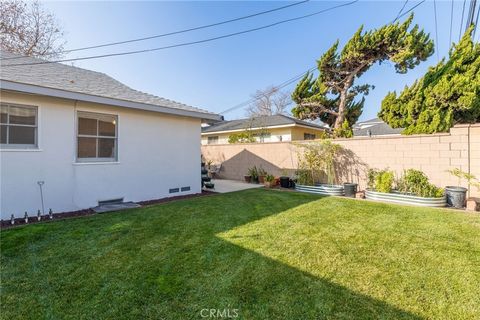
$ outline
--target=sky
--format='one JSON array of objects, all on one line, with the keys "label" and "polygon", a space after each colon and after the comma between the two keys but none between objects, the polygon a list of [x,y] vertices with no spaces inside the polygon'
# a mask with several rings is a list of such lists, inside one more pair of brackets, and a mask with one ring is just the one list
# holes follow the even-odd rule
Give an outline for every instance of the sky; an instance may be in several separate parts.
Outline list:
[{"label": "sky", "polygon": [[[135,89],[218,113],[250,99],[254,91],[279,84],[298,75],[316,65],[316,61],[337,39],[344,44],[363,23],[366,30],[380,27],[394,19],[406,1],[360,1],[354,4],[305,19],[246,34],[206,43],[140,54],[79,61],[74,62],[75,66],[105,73]],[[166,2],[160,1],[140,2],[110,1],[102,2],[44,2],[45,7],[55,15],[64,29],[67,42],[66,49],[70,49],[154,35],[227,20],[286,5],[293,2],[265,1],[200,1]],[[427,60],[406,74],[397,74],[392,63],[376,64],[356,82],[373,84],[375,88],[367,97],[361,120],[373,119],[380,109],[382,100],[389,91],[400,91],[422,75],[442,57],[447,56],[450,46],[451,1],[428,0],[415,9],[415,23],[428,32],[434,41],[437,52]],[[293,7],[253,18],[193,32],[112,47],[70,53],[65,57],[70,58],[159,47],[185,42],[195,41],[258,27],[279,21],[311,13],[346,2],[320,1],[310,1]],[[460,27],[464,0],[453,1],[452,42],[456,42],[465,26]],[[244,107],[224,114],[226,120],[245,117],[246,112]],[[408,1],[405,11],[419,2]],[[435,26],[434,4],[437,9],[437,33]],[[284,89],[291,92],[295,87],[293,83]],[[480,36],[478,31],[476,41]]]}]

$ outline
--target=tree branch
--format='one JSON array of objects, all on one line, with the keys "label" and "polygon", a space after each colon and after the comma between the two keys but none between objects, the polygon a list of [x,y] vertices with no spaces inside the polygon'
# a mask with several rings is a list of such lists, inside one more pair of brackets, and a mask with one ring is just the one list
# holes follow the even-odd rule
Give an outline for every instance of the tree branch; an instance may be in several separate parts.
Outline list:
[{"label": "tree branch", "polygon": [[339,113],[334,111],[327,108],[323,105],[319,103],[313,102],[302,102],[297,105],[304,107],[314,107],[319,109],[318,113],[317,111],[316,113],[320,114],[325,113],[337,116],[339,115]]}]

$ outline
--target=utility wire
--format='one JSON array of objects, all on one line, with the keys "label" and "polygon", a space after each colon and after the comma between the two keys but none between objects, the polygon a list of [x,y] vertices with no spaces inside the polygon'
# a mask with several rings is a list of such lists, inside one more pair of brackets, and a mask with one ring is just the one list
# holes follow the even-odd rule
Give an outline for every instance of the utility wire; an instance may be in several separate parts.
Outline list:
[{"label": "utility wire", "polygon": [[472,36],[472,40],[474,40],[477,28],[478,28],[478,24],[480,13],[480,4],[479,7],[477,11],[477,15],[476,20],[474,26],[474,28]]},{"label": "utility wire", "polygon": [[454,0],[451,0],[451,10],[450,21],[450,25],[449,42],[449,49],[452,44],[452,36],[453,20],[454,3]]},{"label": "utility wire", "polygon": [[406,6],[409,1],[410,0],[406,0],[403,5],[399,12],[398,11],[396,18],[392,21],[395,22],[399,19],[399,18]]},{"label": "utility wire", "polygon": [[[289,85],[294,82],[299,80],[304,77],[307,73],[311,72],[317,68],[318,67],[313,67],[308,70],[288,80],[287,80],[280,84],[276,86],[273,86],[277,89],[281,89]],[[252,98],[250,99],[245,101],[234,106],[219,113],[219,114],[224,114],[249,105],[257,100],[259,100],[259,98]]]},{"label": "utility wire", "polygon": [[427,0],[422,0],[422,1],[415,5],[405,12],[398,17],[397,20],[403,17],[408,14],[422,4]]},{"label": "utility wire", "polygon": [[333,10],[342,7],[352,5],[360,0],[355,0],[350,2],[334,6],[318,11],[305,15],[280,21],[259,27],[228,34],[211,38],[195,41],[160,47],[147,49],[114,53],[76,58],[37,62],[12,64],[5,64],[1,67],[7,67],[29,65],[37,65],[55,63],[76,61],[93,59],[117,56],[129,55],[156,51],[180,47],[209,42],[230,37],[253,32],[256,31],[291,22],[307,18]]},{"label": "utility wire", "polygon": [[[58,54],[62,54],[86,50],[118,45],[148,40],[180,34],[189,32],[208,28],[225,24],[242,20],[278,11],[302,4],[303,4],[311,0],[304,0],[302,1],[276,8],[256,13],[240,17],[219,22],[181,30],[151,36],[140,38],[131,39],[122,41],[106,43],[102,44],[72,49],[54,52],[49,55]],[[11,57],[9,58],[0,59],[2,60],[17,59],[22,57]]]},{"label": "utility wire", "polygon": [[437,50],[435,50],[436,52],[437,58],[437,62],[439,62],[439,52],[438,48],[439,48],[438,34],[437,17],[436,0],[433,1],[434,5],[434,9],[435,27],[435,34]]},{"label": "utility wire", "polygon": [[459,42],[462,36],[462,32],[464,17],[466,2],[466,0],[463,1],[462,16],[460,25],[459,38]]},{"label": "utility wire", "polygon": [[[275,87],[276,88],[280,89],[287,86],[292,83],[300,79],[304,76],[309,72],[311,72],[317,68],[318,67],[313,67],[308,70],[297,76],[288,80],[287,80]],[[253,98],[248,100],[234,106],[219,113],[219,114],[224,114],[246,106],[254,102],[260,98]],[[405,12],[397,17],[396,20],[400,19],[401,18],[406,15],[425,2],[427,0],[422,0],[422,1],[415,5]],[[394,19],[394,21],[392,23],[396,21]]]}]

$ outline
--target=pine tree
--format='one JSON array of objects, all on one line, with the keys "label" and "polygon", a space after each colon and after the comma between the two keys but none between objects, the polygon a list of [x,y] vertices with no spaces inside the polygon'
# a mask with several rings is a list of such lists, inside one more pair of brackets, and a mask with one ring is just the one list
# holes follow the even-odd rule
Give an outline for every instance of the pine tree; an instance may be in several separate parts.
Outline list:
[{"label": "pine tree", "polygon": [[[345,45],[342,51],[338,52],[338,41],[317,61],[319,74],[317,78],[313,80],[313,74],[309,73],[300,81],[291,97],[297,105],[292,111],[293,115],[301,119],[319,119],[336,129],[340,129],[346,120],[351,127],[361,115],[365,99],[363,97],[374,87],[368,84],[360,85],[354,85],[355,81],[373,65],[390,59],[395,65],[396,72],[405,73],[433,54],[433,42],[425,32],[416,25],[410,29],[413,18],[412,14],[405,22],[386,25],[376,30],[363,32],[363,25]],[[363,98],[359,101],[354,99],[360,94]]]},{"label": "pine tree", "polygon": [[446,132],[454,125],[458,123],[474,123],[480,121],[480,44],[472,42],[471,35],[474,27],[470,27],[462,38],[460,42],[451,49],[448,60],[443,59],[438,65],[429,69],[425,76],[415,82],[411,87],[407,87],[397,96],[396,92],[391,92],[384,98],[379,116],[393,128],[405,128],[403,134]]}]

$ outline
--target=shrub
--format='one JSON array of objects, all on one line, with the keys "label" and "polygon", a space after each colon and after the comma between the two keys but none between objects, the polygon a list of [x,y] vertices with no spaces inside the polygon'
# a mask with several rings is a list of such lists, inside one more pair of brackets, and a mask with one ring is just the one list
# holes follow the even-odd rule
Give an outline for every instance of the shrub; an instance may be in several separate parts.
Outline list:
[{"label": "shrub", "polygon": [[383,171],[379,171],[375,178],[375,190],[382,192],[389,193],[393,189],[394,179],[394,174],[392,171],[386,170],[381,170]]},{"label": "shrub", "polygon": [[269,174],[268,173],[265,177],[265,181],[269,182],[273,182],[275,179],[275,177],[273,175]]},{"label": "shrub", "polygon": [[230,144],[243,143],[251,143],[256,142],[256,140],[252,133],[249,131],[245,131],[243,132],[230,134],[228,139],[228,143]]},{"label": "shrub", "polygon": [[439,188],[429,182],[429,180],[425,173],[421,171],[413,169],[407,169],[404,173],[400,179],[397,184],[397,190],[402,192],[409,193],[419,196],[424,197],[440,197],[444,195],[444,190],[441,188]]},{"label": "shrub", "polygon": [[258,177],[258,172],[256,166],[253,167],[248,169],[248,175],[252,177],[253,180],[256,180]]},{"label": "shrub", "polygon": [[314,179],[310,170],[304,170],[297,170],[296,173],[297,179],[297,183],[301,185],[314,185]]}]

